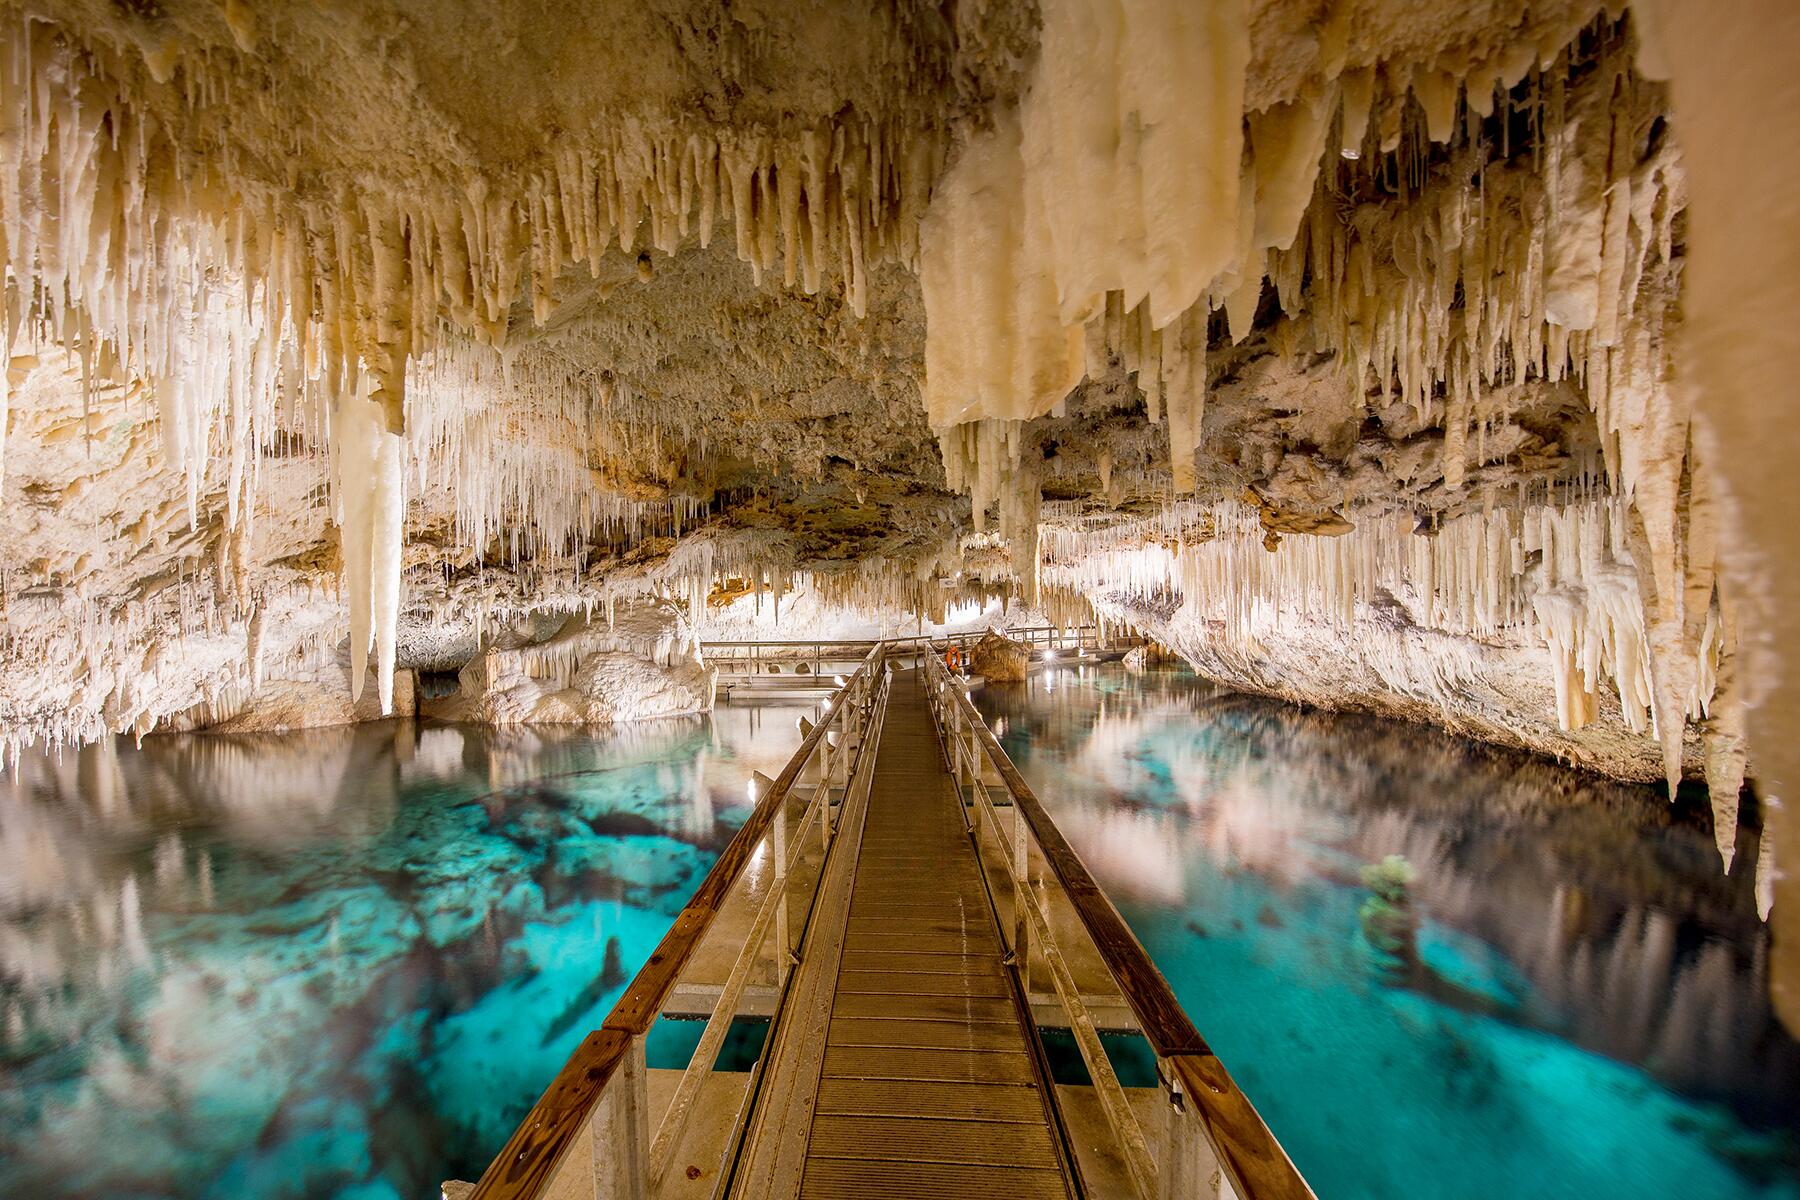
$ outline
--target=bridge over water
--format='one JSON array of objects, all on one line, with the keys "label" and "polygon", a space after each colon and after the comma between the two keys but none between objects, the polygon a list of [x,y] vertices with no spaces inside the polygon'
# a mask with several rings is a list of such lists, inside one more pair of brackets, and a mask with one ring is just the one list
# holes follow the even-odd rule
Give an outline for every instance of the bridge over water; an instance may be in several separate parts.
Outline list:
[{"label": "bridge over water", "polygon": [[[1289,1200],[1313,1195],[968,700],[964,687],[926,647],[885,641],[869,647],[776,780],[760,778],[755,809],[599,1029],[588,1035],[476,1184],[446,1183],[448,1200],[636,1200],[727,1197],[1229,1197]],[[646,1038],[660,1021],[705,1022],[686,1070],[647,1070]],[[1126,1087],[1115,1067],[1127,1039],[1140,1040],[1155,1074]],[[721,1061],[721,1051],[750,1029],[763,1035],[752,1062]]]}]

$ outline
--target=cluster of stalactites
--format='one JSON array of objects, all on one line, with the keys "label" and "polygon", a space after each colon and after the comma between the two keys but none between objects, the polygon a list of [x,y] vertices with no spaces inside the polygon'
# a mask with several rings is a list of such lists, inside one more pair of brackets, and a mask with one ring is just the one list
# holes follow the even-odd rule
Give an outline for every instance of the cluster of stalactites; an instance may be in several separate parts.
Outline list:
[{"label": "cluster of stalactites", "polygon": [[[646,600],[674,603],[684,611],[696,642],[706,634],[709,609],[747,595],[757,616],[779,623],[785,603],[793,596],[809,592],[822,610],[859,615],[880,614],[892,634],[904,634],[908,615],[922,621],[943,622],[948,604],[1017,599],[1010,570],[998,579],[964,579],[958,574],[964,553],[955,539],[904,557],[873,556],[827,570],[803,568],[795,561],[791,535],[775,530],[722,531],[712,528],[682,538],[666,558],[641,569],[617,569],[558,590],[541,588],[528,592],[501,592],[498,572],[481,589],[421,587],[414,603],[429,620],[449,623],[473,614],[477,642],[505,621],[534,614],[565,611],[591,622],[598,614],[611,630],[623,607]],[[544,678],[564,678],[573,665],[546,650],[554,670]]]},{"label": "cluster of stalactites", "polygon": [[[1345,66],[1346,29],[1329,29],[1321,75],[1292,100],[1244,115],[1250,17],[1244,0],[1050,1],[1044,5],[1039,62],[1023,102],[968,139],[935,193],[922,230],[921,281],[927,312],[925,403],[946,454],[972,464],[951,474],[981,488],[996,474],[978,451],[991,434],[955,434],[957,426],[1026,421],[1055,409],[1084,374],[1096,378],[1117,362],[1135,374],[1153,422],[1167,421],[1173,484],[1182,493],[1195,485],[1194,455],[1203,438],[1210,313],[1222,309],[1230,336],[1242,340],[1255,318],[1266,275],[1274,276],[1281,302],[1297,313],[1309,264],[1313,307],[1350,314],[1341,352],[1427,405],[1444,386],[1460,400],[1495,374],[1473,360],[1479,342],[1485,362],[1549,355],[1551,378],[1584,363],[1566,335],[1543,329],[1566,316],[1518,295],[1505,278],[1469,289],[1472,302],[1458,318],[1517,336],[1517,350],[1471,336],[1468,350],[1444,352],[1458,273],[1429,261],[1432,246],[1460,250],[1471,202],[1465,194],[1445,217],[1443,205],[1399,206],[1422,230],[1394,240],[1412,269],[1396,269],[1388,246],[1365,245],[1383,205],[1346,223],[1336,173],[1320,167],[1376,149],[1374,170],[1397,169],[1405,131],[1420,141],[1465,141],[1536,65],[1550,81],[1568,76],[1563,50],[1588,15],[1546,33],[1546,42],[1486,61],[1432,63],[1410,72]],[[1547,87],[1537,127],[1606,144],[1607,135],[1569,118],[1556,90]],[[1545,261],[1505,256],[1474,235],[1467,251],[1487,274],[1546,270]],[[1570,227],[1592,223],[1593,190],[1569,176]],[[1606,279],[1628,312],[1639,271]],[[1512,216],[1543,226],[1565,214],[1541,206]],[[1599,264],[1570,247],[1565,276]],[[1637,207],[1665,223],[1673,205],[1645,200]],[[1484,193],[1463,174],[1479,205],[1506,204],[1502,193]],[[1387,290],[1375,261],[1412,291]],[[1617,324],[1621,304],[1595,304]]]},{"label": "cluster of stalactites", "polygon": [[[1236,639],[1252,644],[1285,615],[1349,628],[1381,596],[1405,597],[1417,624],[1472,638],[1490,638],[1509,630],[1530,630],[1554,650],[1568,690],[1591,698],[1609,679],[1618,691],[1623,720],[1633,731],[1648,731],[1654,702],[1648,679],[1646,639],[1630,556],[1626,507],[1615,498],[1568,496],[1527,504],[1503,504],[1423,527],[1408,514],[1354,515],[1354,528],[1339,536],[1290,535],[1271,554],[1255,510],[1236,502],[1171,504],[1152,517],[1046,524],[1042,534],[1045,577],[1087,591],[1112,591],[1141,600],[1174,593]],[[1563,706],[1563,728],[1578,729],[1594,716],[1593,706],[1574,700]],[[1676,716],[1705,714],[1713,692],[1696,689]]]},{"label": "cluster of stalactites", "polygon": [[[1091,323],[1087,374],[1119,357],[1137,376],[1154,415],[1167,404],[1174,425],[1203,400],[1206,314],[1219,309],[1234,340],[1249,334],[1268,277],[1290,316],[1308,310],[1322,326],[1314,341],[1343,355],[1356,383],[1398,393],[1427,414],[1445,405],[1465,413],[1476,388],[1589,371],[1593,347],[1624,347],[1635,370],[1647,351],[1623,343],[1634,327],[1656,342],[1660,320],[1634,321],[1645,274],[1670,259],[1670,224],[1682,201],[1667,151],[1649,145],[1657,97],[1631,73],[1624,38],[1611,32],[1573,85],[1566,42],[1514,49],[1496,60],[1395,71],[1333,66],[1292,101],[1244,116],[1240,105],[1249,26],[1240,0],[1119,6],[1094,0],[1047,3],[1041,63],[1016,120],[972,139],[940,188],[927,219],[922,266],[928,314],[927,404],[934,426],[992,417],[1027,419],[1049,410],[1080,377],[1064,352],[1070,330]],[[1522,79],[1536,138],[1532,170],[1505,170],[1508,147],[1487,145],[1484,121],[1502,107],[1503,139]],[[1429,168],[1429,144],[1448,145],[1448,168]],[[969,331],[995,327],[1010,335],[976,343]],[[1172,462],[1186,480],[1186,430]]]},{"label": "cluster of stalactites", "polygon": [[540,355],[505,355],[464,337],[446,334],[412,367],[409,382],[408,464],[421,490],[439,486],[452,493],[455,513],[450,550],[456,559],[480,559],[496,548],[498,561],[540,563],[576,555],[596,528],[631,520],[624,501],[601,492],[587,464],[597,404],[590,383]]},{"label": "cluster of stalactites", "polygon": [[1014,571],[1028,604],[1036,605],[1039,587],[1039,546],[1041,481],[1029,458],[1022,454],[1021,437],[1023,421],[984,420],[952,426],[939,432],[939,442],[949,488],[970,493],[973,530],[979,535],[987,529],[987,509],[998,504],[999,532],[1010,548]]},{"label": "cluster of stalactites", "polygon": [[[164,580],[120,604],[109,598],[88,598],[67,590],[1,594],[6,619],[0,625],[0,659],[16,665],[0,698],[5,710],[0,742],[0,766],[15,760],[26,746],[76,746],[126,732],[142,737],[172,713],[230,708],[255,689],[273,665],[278,670],[299,658],[335,656],[346,632],[345,622],[330,605],[329,587],[315,579],[266,583],[248,606],[232,594],[230,565],[216,561],[196,563],[194,573]],[[48,676],[73,681],[74,691],[37,692],[37,685]]]},{"label": "cluster of stalactites", "polygon": [[[342,524],[353,653],[375,652],[383,701],[389,695],[407,462],[472,473],[458,493],[458,537],[479,545],[513,516],[540,542],[566,543],[581,526],[633,523],[636,507],[599,497],[579,458],[534,456],[496,429],[441,411],[405,454],[408,373],[446,328],[502,346],[514,300],[528,291],[537,320],[548,317],[555,277],[576,262],[597,270],[610,245],[632,254],[644,239],[667,253],[728,221],[758,281],[779,264],[784,282],[812,291],[839,279],[855,312],[866,311],[869,273],[884,262],[916,262],[918,221],[943,151],[939,133],[850,115],[813,128],[720,131],[636,118],[568,139],[515,191],[474,175],[306,198],[191,153],[56,23],[20,20],[0,35],[0,252],[6,275],[0,319],[10,349],[23,329],[78,351],[87,373],[148,380],[160,409],[165,458],[185,481],[189,522],[197,524],[212,462],[224,459],[227,522],[253,521],[261,450],[281,428],[302,430],[332,450],[333,510]],[[181,77],[189,106],[204,106],[227,90],[206,85],[204,62],[163,63],[157,78]],[[0,377],[0,440],[9,396]]]},{"label": "cluster of stalactites", "polygon": [[[1493,161],[1479,121],[1497,105],[1514,106],[1510,72],[1494,93],[1470,89],[1461,108],[1451,88],[1449,113],[1468,120],[1440,122],[1422,93],[1430,138],[1452,143],[1448,165],[1414,180],[1403,204],[1357,201],[1378,189],[1359,163],[1324,173],[1298,240],[1268,260],[1283,312],[1302,321],[1312,349],[1333,350],[1353,392],[1402,401],[1445,428],[1444,484],[1453,491],[1463,484],[1470,429],[1502,398],[1527,380],[1578,380],[1595,412],[1609,481],[1630,508],[1638,598],[1651,643],[1645,678],[1661,715],[1684,711],[1730,631],[1729,606],[1714,588],[1713,480],[1690,443],[1690,402],[1671,369],[1668,332],[1679,276],[1674,226],[1685,199],[1675,149],[1658,135],[1661,93],[1632,73],[1626,40],[1607,35],[1576,72],[1568,50],[1530,81],[1527,103],[1537,135],[1529,162]],[[1682,721],[1656,722],[1671,789],[1680,775]],[[1571,691],[1564,719],[1578,723],[1586,701]]]},{"label": "cluster of stalactites", "polygon": [[[394,570],[384,564],[399,562],[395,364],[405,362],[404,330],[393,322],[393,261],[379,221],[368,225],[356,211],[339,214],[338,226],[367,232],[362,259],[322,271],[305,236],[268,201],[233,190],[210,164],[187,160],[84,55],[42,21],[11,26],[0,50],[0,211],[9,343],[23,325],[80,353],[84,374],[147,379],[159,407],[165,460],[184,479],[189,523],[197,526],[210,466],[223,459],[225,522],[231,530],[254,519],[254,488],[264,442],[275,434],[278,417],[330,440],[339,431],[336,511],[346,523],[347,568],[372,582],[350,587],[351,624],[381,643],[377,661],[391,660]],[[344,459],[371,469],[346,471]]]},{"label": "cluster of stalactites", "polygon": [[1403,600],[1416,624],[1476,639],[1519,632],[1548,648],[1560,726],[1575,731],[1598,717],[1603,686],[1615,691],[1621,720],[1634,733],[1680,736],[1690,718],[1703,720],[1704,764],[1714,801],[1720,852],[1729,866],[1737,825],[1737,798],[1744,776],[1741,703],[1731,678],[1733,658],[1717,593],[1707,605],[1694,674],[1672,702],[1660,691],[1653,663],[1654,628],[1648,624],[1634,548],[1642,545],[1633,509],[1619,496],[1584,496],[1572,490],[1531,503],[1501,504],[1425,527],[1408,515],[1355,515],[1355,529],[1341,536],[1289,536],[1270,554],[1256,512],[1240,504],[1170,504],[1152,517],[1125,519],[1056,513],[1041,533],[1045,583],[1152,604],[1176,598],[1225,639],[1253,653],[1262,638],[1278,635],[1283,619],[1297,618],[1353,631],[1358,620],[1391,597]]},{"label": "cluster of stalactites", "polygon": [[[1070,339],[1085,322],[1087,374],[1121,363],[1135,373],[1153,420],[1167,416],[1175,486],[1189,489],[1203,424],[1208,319],[1218,309],[1233,340],[1247,336],[1270,279],[1282,316],[1271,344],[1279,354],[1334,352],[1352,396],[1404,402],[1445,429],[1444,486],[1464,485],[1469,434],[1526,381],[1579,381],[1596,413],[1610,483],[1628,504],[1655,712],[1680,714],[1731,648],[1732,619],[1714,584],[1714,482],[1689,440],[1689,403],[1670,366],[1667,335],[1679,278],[1675,226],[1686,199],[1675,152],[1661,131],[1662,92],[1633,72],[1628,26],[1603,20],[1580,39],[1591,9],[1483,61],[1447,58],[1409,68],[1346,67],[1341,28],[1322,40],[1323,70],[1295,99],[1246,115],[1241,110],[1250,23],[1243,0],[1047,1],[1040,60],[1020,109],[970,140],[940,186],[924,226],[921,269],[928,318],[926,403],[953,481],[988,490],[1004,470],[988,464],[980,422],[1021,422],[1053,410],[1080,376]],[[1670,785],[1679,777],[1683,721],[1656,722]],[[1571,692],[1564,719],[1579,721],[1586,701]],[[1520,120],[1531,129],[1529,148],[1509,143]]]}]

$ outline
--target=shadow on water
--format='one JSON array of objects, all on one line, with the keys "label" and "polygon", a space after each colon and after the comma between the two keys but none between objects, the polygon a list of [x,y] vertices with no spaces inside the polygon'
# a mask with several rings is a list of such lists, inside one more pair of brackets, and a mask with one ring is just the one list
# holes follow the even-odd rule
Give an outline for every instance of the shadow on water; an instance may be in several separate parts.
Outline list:
[{"label": "shadow on water", "polygon": [[274,735],[154,737],[26,758],[0,789],[0,1197],[427,1200],[444,1177],[474,1178],[581,1038],[602,1018],[746,814],[751,772],[776,773],[799,739],[795,707],[723,705],[714,715],[605,730],[497,731],[396,722]]},{"label": "shadow on water", "polygon": [[1686,790],[1673,806],[1658,789],[1620,784],[1419,726],[1323,713],[1217,690],[1182,669],[1132,675],[1117,667],[1065,667],[1016,686],[979,689],[974,699],[1163,970],[1206,1035],[1326,1200],[1419,1193],[1459,1197],[1800,1197],[1800,1048],[1773,1017],[1766,998],[1769,934],[1753,909],[1755,830],[1742,833],[1732,875],[1721,874],[1703,790]]}]

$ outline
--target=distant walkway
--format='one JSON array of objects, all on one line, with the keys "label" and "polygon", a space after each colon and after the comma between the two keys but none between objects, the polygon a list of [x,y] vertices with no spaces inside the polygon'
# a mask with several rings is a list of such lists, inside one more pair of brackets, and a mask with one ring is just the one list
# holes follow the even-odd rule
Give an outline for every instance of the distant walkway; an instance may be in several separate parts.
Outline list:
[{"label": "distant walkway", "polygon": [[[479,1200],[791,1200],[801,1197],[1068,1200],[1088,1196],[1223,1200],[1314,1200],[1310,1190],[1176,1001],[1169,987],[972,705],[935,657],[899,671],[879,643],[827,701],[779,777],[758,786],[756,807],[599,1029],[588,1035],[475,1185],[446,1184],[446,1196]],[[644,1043],[652,1024],[669,1015],[707,1020],[685,1070],[648,1070]],[[1146,1042],[1158,1065],[1156,1086],[1122,1087],[1100,1036],[1099,1013]],[[719,1054],[736,1019],[754,1013],[771,1023],[753,1070],[720,1068]],[[1053,1086],[1034,1019],[1072,1037],[1089,1080]]]},{"label": "distant walkway", "polygon": [[952,788],[917,671],[895,675],[863,829],[841,958],[813,969],[832,971],[835,986],[804,1161],[802,1197],[914,1197],[1065,1198],[1072,1195],[1027,1017],[1002,962],[1004,952],[960,803]]}]

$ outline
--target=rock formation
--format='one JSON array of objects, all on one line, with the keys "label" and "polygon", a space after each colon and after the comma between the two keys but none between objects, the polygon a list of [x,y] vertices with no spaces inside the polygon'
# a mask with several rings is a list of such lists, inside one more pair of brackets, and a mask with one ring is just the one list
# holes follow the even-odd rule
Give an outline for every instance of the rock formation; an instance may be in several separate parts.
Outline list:
[{"label": "rock formation", "polygon": [[1025,680],[1030,660],[1030,648],[1025,644],[990,631],[975,644],[970,655],[970,671],[990,682],[1016,682]]},{"label": "rock formation", "polygon": [[[1528,0],[1426,7],[1394,0],[1001,0],[962,5],[618,4],[562,9],[438,0],[322,5],[291,0],[0,0],[0,301],[9,358],[0,381],[0,736],[6,749],[221,722],[286,723],[404,709],[410,671],[463,672],[456,694],[423,705],[459,719],[592,721],[706,703],[699,662],[603,646],[625,611],[678,621],[688,642],[741,596],[775,611],[790,596],[885,629],[1000,597],[1061,621],[1096,617],[1149,633],[1222,681],[1281,696],[1431,720],[1633,778],[1708,777],[1727,867],[1747,773],[1764,796],[1763,891],[1779,908],[1800,832],[1774,802],[1795,772],[1795,547],[1782,471],[1793,306],[1796,16],[1776,0],[1747,0],[1716,22],[1670,0]],[[1794,1006],[1798,955],[1775,978]]]},{"label": "rock formation", "polygon": [[619,721],[688,714],[712,708],[715,676],[703,664],[699,645],[681,614],[666,602],[636,606],[606,622],[571,616],[561,630],[544,641],[517,649],[487,649],[461,668],[453,695],[421,705],[423,715],[441,720],[499,725],[548,724],[609,724]]}]

